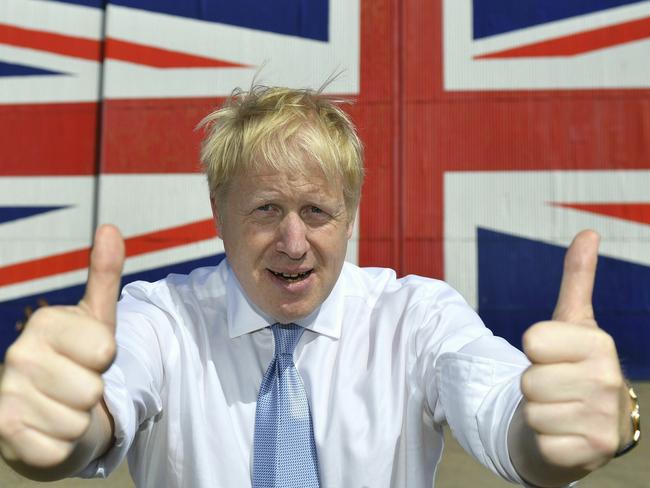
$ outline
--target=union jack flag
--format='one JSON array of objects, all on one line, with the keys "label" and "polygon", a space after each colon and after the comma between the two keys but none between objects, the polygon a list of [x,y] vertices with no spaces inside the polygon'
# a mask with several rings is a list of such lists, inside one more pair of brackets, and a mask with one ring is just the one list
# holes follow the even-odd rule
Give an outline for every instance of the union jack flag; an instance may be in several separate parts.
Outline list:
[{"label": "union jack flag", "polygon": [[557,297],[565,249],[579,229],[594,228],[603,235],[593,304],[600,323],[616,340],[626,373],[636,378],[649,378],[650,258],[650,153],[647,97],[650,93],[650,1],[595,0],[587,1],[447,0],[443,1],[444,87],[441,97],[464,106],[465,112],[454,116],[445,130],[464,133],[462,148],[452,148],[445,155],[444,177],[444,267],[446,279],[461,291],[493,330],[517,345],[524,330],[534,322],[549,318]]},{"label": "union jack flag", "polygon": [[650,199],[646,190],[650,185],[650,1],[620,0],[443,0],[412,2],[388,0],[239,1],[71,0],[65,1],[5,0],[0,6],[0,308],[5,319],[0,326],[0,351],[16,337],[15,323],[40,303],[71,303],[82,294],[92,230],[98,222],[115,222],[126,236],[128,256],[124,280],[157,279],[170,272],[181,272],[220,260],[222,248],[215,235],[203,176],[199,175],[197,122],[237,86],[247,87],[262,65],[258,80],[270,84],[317,87],[334,72],[344,71],[327,90],[359,97],[352,111],[366,145],[368,175],[360,210],[360,229],[350,248],[349,259],[360,264],[393,266],[400,272],[443,277],[462,292],[495,332],[516,344],[529,324],[549,317],[557,294],[563,252],[576,231],[591,226],[604,236],[594,299],[598,320],[615,337],[628,376],[649,378],[650,316]]},{"label": "union jack flag", "polygon": [[[63,1],[7,0],[0,5],[0,237],[0,307],[3,317],[0,333],[0,352],[17,336],[16,326],[40,303],[74,303],[82,295],[93,229],[99,222],[117,223],[126,238],[127,252],[124,281],[158,279],[171,272],[186,272],[195,267],[219,262],[223,248],[215,233],[206,186],[198,164],[199,134],[194,131],[195,124],[236,87],[247,87],[255,77],[263,83],[290,86],[318,86],[336,71],[344,71],[326,89],[331,92],[354,95],[359,91],[359,2],[346,0],[282,1],[273,3],[256,0],[200,2],[141,0],[67,0]],[[354,246],[349,259],[357,260]]]}]

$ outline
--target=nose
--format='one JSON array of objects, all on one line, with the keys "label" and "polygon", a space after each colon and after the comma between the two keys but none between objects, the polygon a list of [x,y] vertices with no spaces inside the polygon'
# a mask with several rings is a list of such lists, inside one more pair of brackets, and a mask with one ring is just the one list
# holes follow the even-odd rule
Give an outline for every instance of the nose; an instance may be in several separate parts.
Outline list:
[{"label": "nose", "polygon": [[285,254],[292,259],[300,259],[306,254],[309,248],[309,242],[307,238],[307,229],[303,220],[295,213],[291,212],[286,215],[280,224],[279,229],[279,238],[277,244],[277,250]]}]

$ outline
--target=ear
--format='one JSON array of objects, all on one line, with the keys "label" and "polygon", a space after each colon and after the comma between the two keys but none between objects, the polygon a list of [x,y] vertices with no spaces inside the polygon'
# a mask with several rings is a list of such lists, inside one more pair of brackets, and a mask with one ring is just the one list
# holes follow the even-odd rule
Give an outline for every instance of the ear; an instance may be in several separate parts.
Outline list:
[{"label": "ear", "polygon": [[217,230],[217,234],[220,236],[222,232],[221,225],[222,220],[219,211],[217,200],[214,194],[210,194],[210,200],[212,212],[215,224]]},{"label": "ear", "polygon": [[356,218],[357,213],[356,209],[349,217],[347,227],[347,237],[348,241],[352,237]]}]

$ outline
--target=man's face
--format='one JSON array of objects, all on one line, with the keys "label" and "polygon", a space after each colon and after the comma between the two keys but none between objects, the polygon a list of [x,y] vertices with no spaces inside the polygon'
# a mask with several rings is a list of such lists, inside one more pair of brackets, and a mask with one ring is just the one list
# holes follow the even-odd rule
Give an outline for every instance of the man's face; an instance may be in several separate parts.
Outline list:
[{"label": "man's face", "polygon": [[281,172],[269,168],[238,175],[231,183],[219,205],[213,200],[213,210],[229,263],[247,295],[260,309],[282,323],[289,323],[309,315],[328,297],[339,275],[345,258],[347,242],[351,235],[353,221],[347,213],[341,184],[327,180],[319,169],[315,167],[304,175]]}]

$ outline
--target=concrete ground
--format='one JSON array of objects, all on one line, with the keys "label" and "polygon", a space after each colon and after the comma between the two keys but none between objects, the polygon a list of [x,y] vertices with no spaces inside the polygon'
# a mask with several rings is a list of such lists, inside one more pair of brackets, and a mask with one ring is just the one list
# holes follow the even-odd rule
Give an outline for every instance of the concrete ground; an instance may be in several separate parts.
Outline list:
[{"label": "concrete ground", "polygon": [[[590,475],[579,484],[580,488],[650,488],[650,429],[646,429],[646,437],[637,448],[627,455],[610,463],[599,471]],[[513,486],[494,475],[465,453],[447,431],[447,444],[436,483],[436,488],[505,488]],[[88,488],[92,487],[115,488],[130,488],[134,486],[129,476],[127,468],[124,464],[106,480],[82,480],[74,479],[53,483],[38,483],[27,480],[14,473],[4,463],[0,463],[0,487],[15,488],[34,488],[38,487],[59,488]],[[642,414],[650,411],[650,381],[633,385],[639,395]],[[649,414],[645,413],[646,420]],[[650,425],[648,421],[644,425]]]}]

